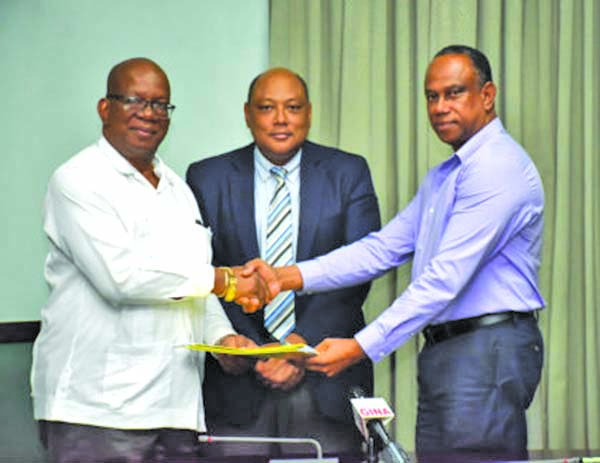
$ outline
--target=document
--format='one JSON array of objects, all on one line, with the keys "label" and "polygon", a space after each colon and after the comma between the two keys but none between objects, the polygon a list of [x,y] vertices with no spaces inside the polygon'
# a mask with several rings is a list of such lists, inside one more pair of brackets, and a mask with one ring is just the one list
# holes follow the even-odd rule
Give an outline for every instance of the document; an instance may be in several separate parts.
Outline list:
[{"label": "document", "polygon": [[274,346],[268,346],[252,348],[236,348],[217,345],[199,344],[187,344],[179,346],[192,350],[208,352],[216,354],[239,355],[266,358],[286,358],[315,356],[319,353],[311,346],[304,344],[286,344]]}]

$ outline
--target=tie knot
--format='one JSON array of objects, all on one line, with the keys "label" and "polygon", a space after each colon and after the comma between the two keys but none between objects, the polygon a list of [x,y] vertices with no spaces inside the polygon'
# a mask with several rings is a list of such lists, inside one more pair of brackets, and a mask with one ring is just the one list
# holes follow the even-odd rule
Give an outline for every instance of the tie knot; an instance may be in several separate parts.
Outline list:
[{"label": "tie knot", "polygon": [[285,168],[277,166],[275,166],[270,169],[271,174],[275,176],[276,177],[278,181],[285,181],[288,172]]}]

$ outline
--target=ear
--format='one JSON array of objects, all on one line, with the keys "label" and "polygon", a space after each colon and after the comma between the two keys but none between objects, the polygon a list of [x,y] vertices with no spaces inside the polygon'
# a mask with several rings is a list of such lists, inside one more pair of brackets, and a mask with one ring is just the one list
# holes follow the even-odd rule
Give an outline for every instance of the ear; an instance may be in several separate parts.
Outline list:
[{"label": "ear", "polygon": [[97,111],[101,120],[103,124],[106,124],[108,119],[109,106],[109,102],[106,98],[102,98],[98,101],[97,106]]},{"label": "ear", "polygon": [[308,109],[307,107],[308,113],[308,125],[309,129],[311,127],[312,119],[312,105],[309,101],[308,103]]},{"label": "ear", "polygon": [[496,95],[496,87],[494,83],[489,81],[484,84],[481,90],[481,94],[483,99],[483,105],[486,112],[491,112],[494,108],[495,101]]},{"label": "ear", "polygon": [[250,109],[248,104],[247,101],[244,105],[244,113],[246,124],[247,127],[250,128],[249,120],[250,116],[249,113]]}]

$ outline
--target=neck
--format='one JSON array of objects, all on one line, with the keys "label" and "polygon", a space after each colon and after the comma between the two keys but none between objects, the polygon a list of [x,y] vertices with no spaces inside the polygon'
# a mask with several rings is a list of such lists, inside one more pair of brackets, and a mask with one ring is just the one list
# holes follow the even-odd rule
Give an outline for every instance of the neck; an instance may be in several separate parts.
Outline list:
[{"label": "neck", "polygon": [[159,178],[154,171],[154,166],[155,152],[142,151],[144,152],[127,150],[124,146],[114,142],[104,129],[103,134],[105,138],[114,149],[122,156],[137,170],[156,188],[159,182]]},{"label": "neck", "polygon": [[152,184],[154,188],[157,188],[159,182],[159,178],[156,174],[154,170],[154,166],[152,162],[151,162],[142,161],[144,162],[128,160],[148,181]]},{"label": "neck", "polygon": [[154,156],[152,155],[142,157],[130,158],[126,156],[121,153],[122,156],[137,170],[152,184],[154,188],[157,188],[159,182],[159,178],[156,174],[154,170]]}]

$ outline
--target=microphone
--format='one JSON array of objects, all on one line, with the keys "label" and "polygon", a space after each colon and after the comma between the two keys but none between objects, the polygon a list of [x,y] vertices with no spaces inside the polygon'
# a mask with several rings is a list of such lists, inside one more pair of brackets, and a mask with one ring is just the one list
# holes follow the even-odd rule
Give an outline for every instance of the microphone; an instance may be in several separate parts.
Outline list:
[{"label": "microphone", "polygon": [[379,454],[380,459],[385,463],[410,463],[410,458],[403,448],[397,444],[389,437],[382,421],[382,418],[385,422],[389,421],[395,416],[383,398],[372,398],[366,397],[362,388],[356,386],[351,388],[350,393],[350,401],[352,405],[355,419],[357,426],[365,438],[365,440],[369,446],[371,439],[375,449]]}]

